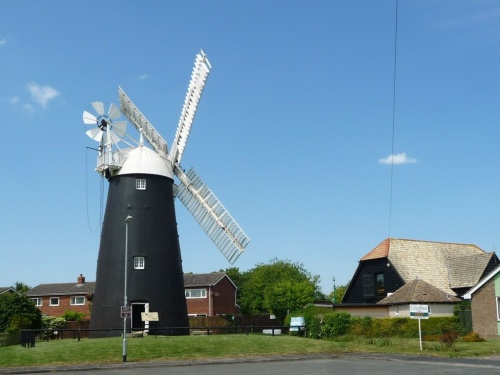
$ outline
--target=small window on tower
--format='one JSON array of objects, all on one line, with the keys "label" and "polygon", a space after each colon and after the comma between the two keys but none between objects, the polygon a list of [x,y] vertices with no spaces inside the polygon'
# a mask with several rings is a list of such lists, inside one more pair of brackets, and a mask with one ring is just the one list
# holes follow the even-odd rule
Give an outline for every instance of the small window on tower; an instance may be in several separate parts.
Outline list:
[{"label": "small window on tower", "polygon": [[135,258],[134,256],[134,269],[144,269],[145,267],[145,257],[140,256],[136,256]]},{"label": "small window on tower", "polygon": [[146,179],[136,179],[136,190],[146,190]]}]

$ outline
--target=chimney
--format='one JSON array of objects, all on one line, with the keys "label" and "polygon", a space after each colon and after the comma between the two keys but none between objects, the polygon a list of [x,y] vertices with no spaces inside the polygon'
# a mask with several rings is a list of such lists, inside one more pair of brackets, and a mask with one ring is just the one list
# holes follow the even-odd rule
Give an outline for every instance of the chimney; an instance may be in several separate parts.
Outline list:
[{"label": "chimney", "polygon": [[81,273],[80,275],[77,279],[77,285],[81,285],[85,283],[85,278]]}]

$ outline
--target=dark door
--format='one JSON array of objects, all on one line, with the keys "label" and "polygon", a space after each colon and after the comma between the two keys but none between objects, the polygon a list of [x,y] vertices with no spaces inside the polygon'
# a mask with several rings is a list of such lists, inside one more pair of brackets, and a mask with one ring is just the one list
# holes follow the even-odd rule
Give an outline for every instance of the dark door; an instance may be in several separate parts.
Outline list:
[{"label": "dark door", "polygon": [[132,310],[132,317],[131,321],[132,331],[143,331],[144,329],[144,323],[142,319],[141,313],[145,312],[145,303],[143,302],[134,302],[131,304]]}]

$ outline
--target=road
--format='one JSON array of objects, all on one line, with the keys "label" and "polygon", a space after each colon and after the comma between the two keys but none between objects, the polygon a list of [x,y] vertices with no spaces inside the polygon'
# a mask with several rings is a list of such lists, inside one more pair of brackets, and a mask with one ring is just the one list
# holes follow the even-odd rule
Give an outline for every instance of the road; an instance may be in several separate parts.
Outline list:
[{"label": "road", "polygon": [[376,375],[397,374],[412,375],[435,374],[471,375],[476,374],[487,375],[500,374],[500,359],[450,359],[423,357],[399,357],[375,355],[371,356],[346,355],[346,356],[292,360],[288,358],[247,360],[243,362],[234,360],[226,360],[191,363],[187,362],[177,363],[135,363],[131,362],[116,365],[98,365],[87,367],[86,369],[49,367],[45,369],[32,369],[25,372],[19,369],[0,369],[0,374],[14,374],[38,372],[62,372],[66,375],[130,375],[134,374],[149,375],[185,375],[189,374],[218,375],[302,375],[306,374],[323,375],[339,374],[360,375]]}]

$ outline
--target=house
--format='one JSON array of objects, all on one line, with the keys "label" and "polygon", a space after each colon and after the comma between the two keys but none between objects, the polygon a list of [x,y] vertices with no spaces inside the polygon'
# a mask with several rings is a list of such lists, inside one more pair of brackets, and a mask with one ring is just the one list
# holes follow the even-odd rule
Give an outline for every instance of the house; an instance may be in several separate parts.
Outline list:
[{"label": "house", "polygon": [[342,300],[343,303],[377,303],[406,284],[416,279],[424,281],[443,292],[452,296],[460,296],[473,286],[499,264],[499,260],[494,252],[487,253],[475,245],[387,238],[372,250],[360,259],[358,266]]},{"label": "house", "polygon": [[[188,316],[207,316],[239,313],[236,304],[236,294],[237,288],[230,278],[224,272],[204,274],[185,274],[184,279]],[[80,274],[76,283],[41,284],[29,290],[27,295],[41,311],[44,315],[55,316],[62,316],[66,310],[85,313],[85,319],[89,319],[91,314],[91,301],[95,286],[95,282],[86,282],[85,277]]]},{"label": "house", "polygon": [[429,316],[453,316],[454,305],[462,300],[445,292],[437,288],[423,280],[415,279],[405,284],[395,292],[382,299],[378,304],[388,306],[389,317],[410,317],[410,304],[422,304],[429,306]]},{"label": "house", "polygon": [[220,273],[196,274],[184,274],[184,282],[187,306],[188,316],[209,316],[235,314],[239,313],[236,302],[236,297],[237,287],[225,273],[219,272]]},{"label": "house", "polygon": [[472,288],[463,295],[464,299],[471,300],[472,320],[472,327],[475,332],[484,337],[496,337],[500,336],[500,265],[482,279]]},{"label": "house", "polygon": [[67,311],[74,311],[85,314],[85,319],[90,318],[90,303],[89,298],[92,294],[95,288],[95,282],[86,282],[84,277],[81,273],[77,278],[77,283],[41,284],[31,289],[27,292],[27,296],[31,299],[44,315],[55,316],[61,316]]},{"label": "house", "polygon": [[6,293],[16,293],[16,290],[14,288],[10,287],[0,287],[0,295]]}]

